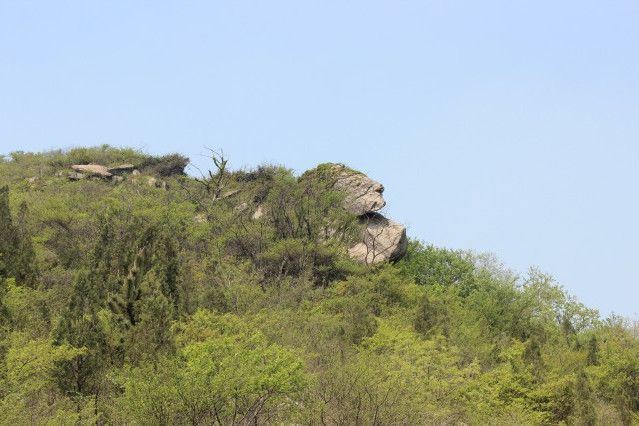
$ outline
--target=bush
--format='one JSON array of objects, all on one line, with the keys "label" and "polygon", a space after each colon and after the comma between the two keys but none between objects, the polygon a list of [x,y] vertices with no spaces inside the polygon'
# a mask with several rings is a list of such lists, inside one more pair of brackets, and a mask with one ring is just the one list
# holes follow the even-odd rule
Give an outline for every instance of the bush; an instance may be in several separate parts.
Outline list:
[{"label": "bush", "polygon": [[189,162],[188,158],[179,154],[170,154],[159,157],[148,157],[141,162],[138,166],[140,170],[162,177],[166,177],[176,175],[183,175],[185,169]]},{"label": "bush", "polygon": [[438,248],[431,245],[425,246],[418,241],[413,240],[409,244],[407,252],[403,259],[398,262],[399,269],[406,275],[414,279],[418,284],[425,285],[457,285],[465,288],[467,291],[471,291],[475,285],[475,276],[474,278],[475,266],[471,256],[467,253],[460,251],[455,251],[442,248]]},{"label": "bush", "polygon": [[96,147],[88,147],[74,148],[68,151],[59,150],[43,154],[45,157],[49,157],[49,164],[54,167],[67,167],[74,164],[99,164],[107,166],[114,166],[125,163],[131,163],[136,164],[144,160],[148,156],[141,152],[130,148],[117,148],[106,144]]}]

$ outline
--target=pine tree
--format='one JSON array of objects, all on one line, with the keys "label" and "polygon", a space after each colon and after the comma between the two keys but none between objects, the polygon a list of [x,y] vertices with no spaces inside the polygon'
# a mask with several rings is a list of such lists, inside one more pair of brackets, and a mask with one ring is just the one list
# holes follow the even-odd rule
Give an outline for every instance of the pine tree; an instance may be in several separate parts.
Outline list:
[{"label": "pine tree", "polygon": [[11,277],[15,278],[17,283],[21,285],[35,286],[37,278],[37,271],[35,255],[30,235],[28,231],[27,221],[28,209],[25,203],[22,203],[19,210],[17,223],[13,222],[9,201],[9,191],[8,186],[0,187],[0,279]]},{"label": "pine tree", "polygon": [[14,272],[13,265],[17,250],[16,231],[13,222],[9,202],[9,189],[7,185],[0,188],[0,278],[6,278],[14,276]]},{"label": "pine tree", "polygon": [[592,400],[592,394],[588,380],[588,379],[584,371],[578,373],[575,385],[575,414],[578,420],[578,424],[590,426],[596,424],[596,415]]},{"label": "pine tree", "polygon": [[155,255],[153,261],[153,267],[160,269],[161,289],[164,296],[173,303],[173,307],[177,310],[179,302],[179,274],[180,276],[179,266],[178,253],[173,239],[163,234],[156,245]]},{"label": "pine tree", "polygon": [[[160,235],[155,227],[149,227],[140,237],[137,244],[137,249],[127,275],[122,284],[120,290],[110,296],[109,306],[112,311],[120,316],[125,323],[125,327],[135,326],[138,321],[137,303],[144,297],[157,289],[173,306],[172,312],[176,314],[179,300],[179,265],[175,245],[172,239],[165,235]],[[153,276],[154,288],[143,288],[142,283],[149,274]]]},{"label": "pine tree", "polygon": [[84,348],[86,353],[71,360],[58,362],[53,375],[60,389],[71,396],[78,395],[94,395],[99,392],[104,371],[108,366],[106,337],[100,321],[96,313],[78,316],[71,311],[67,311],[62,317],[54,333],[54,344],[59,345],[66,343],[77,348]]},{"label": "pine tree", "polygon": [[596,336],[592,335],[588,341],[587,364],[588,366],[599,365],[599,347],[598,342]]},{"label": "pine tree", "polygon": [[134,362],[139,362],[145,359],[151,359],[157,361],[161,355],[173,350],[173,334],[171,329],[173,314],[173,306],[160,290],[157,282],[145,280],[143,284],[145,291],[145,297],[136,303],[137,323],[129,330],[126,347],[128,359]]},{"label": "pine tree", "polygon": [[23,202],[19,208],[15,229],[17,248],[14,260],[14,269],[15,277],[17,282],[30,287],[35,287],[38,276],[38,272],[34,248],[27,224],[28,210],[27,204]]},{"label": "pine tree", "polygon": [[128,274],[125,278],[119,293],[111,294],[108,303],[110,309],[117,317],[118,322],[126,329],[130,328],[137,323],[138,315],[136,310],[136,306],[142,295],[141,283],[146,272],[146,248],[144,247],[138,251]]},{"label": "pine tree", "polygon": [[71,360],[57,363],[53,375],[60,389],[70,395],[94,395],[99,392],[103,371],[108,365],[107,355],[108,349],[105,332],[97,315],[100,305],[98,296],[90,273],[83,271],[75,279],[72,294],[68,305],[61,317],[53,333],[55,345],[68,344],[77,348],[85,348],[86,353]]}]

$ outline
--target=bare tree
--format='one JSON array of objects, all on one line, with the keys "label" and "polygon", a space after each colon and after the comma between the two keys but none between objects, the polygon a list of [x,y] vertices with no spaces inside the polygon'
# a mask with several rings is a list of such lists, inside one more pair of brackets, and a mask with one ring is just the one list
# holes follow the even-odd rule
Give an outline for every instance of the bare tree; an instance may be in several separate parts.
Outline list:
[{"label": "bare tree", "polygon": [[204,186],[208,194],[213,195],[214,200],[219,199],[228,177],[227,168],[228,159],[225,158],[222,150],[218,153],[217,151],[207,148],[211,153],[211,158],[214,164],[216,171],[208,170],[207,172],[208,176],[206,176],[199,170],[202,178],[195,178],[195,180]]}]

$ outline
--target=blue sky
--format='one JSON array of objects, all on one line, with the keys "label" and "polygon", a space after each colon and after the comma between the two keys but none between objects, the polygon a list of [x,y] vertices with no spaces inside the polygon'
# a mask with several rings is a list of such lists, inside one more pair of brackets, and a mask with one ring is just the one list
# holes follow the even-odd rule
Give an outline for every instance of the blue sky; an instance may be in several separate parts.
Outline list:
[{"label": "blue sky", "polygon": [[551,274],[582,301],[603,311],[635,316],[639,309],[639,190],[639,2],[633,1],[341,1],[20,1],[0,0],[0,152],[41,150],[107,143],[137,147],[152,153],[181,151],[205,168],[205,147],[223,149],[235,168],[268,162],[282,164],[301,172],[323,161],[345,162],[385,184],[389,215],[407,224],[410,236],[442,246],[492,252],[514,270],[523,271],[533,265]]}]

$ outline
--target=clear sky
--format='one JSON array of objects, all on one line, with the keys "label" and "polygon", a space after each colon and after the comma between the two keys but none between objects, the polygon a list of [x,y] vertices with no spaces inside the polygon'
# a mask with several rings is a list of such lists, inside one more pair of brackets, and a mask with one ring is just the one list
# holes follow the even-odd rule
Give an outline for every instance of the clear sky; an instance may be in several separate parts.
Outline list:
[{"label": "clear sky", "polygon": [[0,0],[0,152],[105,144],[139,147],[151,153],[180,151],[205,167],[204,147],[222,148],[235,168],[267,162],[282,164],[301,172],[322,161],[345,162],[385,184],[389,215],[409,226],[409,235],[440,246],[492,252],[518,272],[532,265],[550,273],[581,301],[602,311],[634,316],[639,310],[639,1],[560,1],[400,1],[297,1],[25,1]]}]

